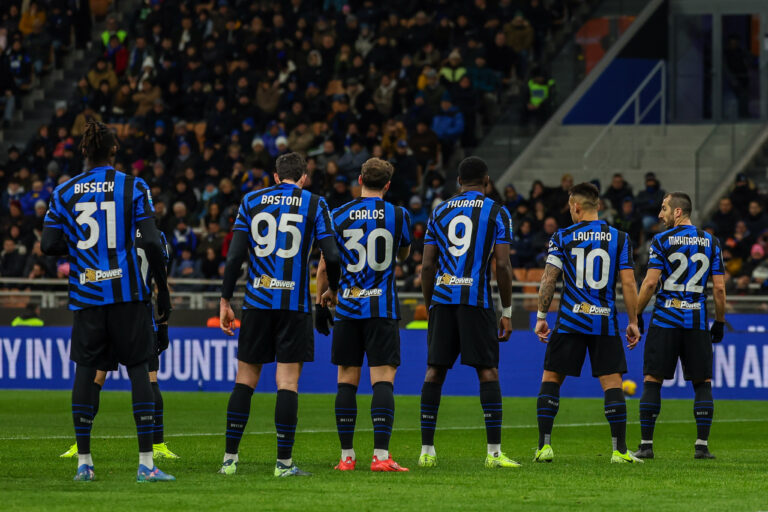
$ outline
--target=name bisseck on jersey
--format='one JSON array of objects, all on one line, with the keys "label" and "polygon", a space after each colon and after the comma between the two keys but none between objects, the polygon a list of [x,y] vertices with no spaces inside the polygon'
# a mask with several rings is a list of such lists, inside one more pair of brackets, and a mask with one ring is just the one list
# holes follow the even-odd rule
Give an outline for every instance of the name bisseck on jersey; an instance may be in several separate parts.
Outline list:
[{"label": "name bisseck on jersey", "polygon": [[679,236],[669,236],[668,241],[669,245],[673,246],[686,245],[697,245],[707,247],[711,246],[711,241],[705,237]]},{"label": "name bisseck on jersey", "polygon": [[88,182],[78,183],[74,185],[74,194],[96,193],[105,192],[113,192],[115,184],[113,181],[106,181],[102,182]]}]

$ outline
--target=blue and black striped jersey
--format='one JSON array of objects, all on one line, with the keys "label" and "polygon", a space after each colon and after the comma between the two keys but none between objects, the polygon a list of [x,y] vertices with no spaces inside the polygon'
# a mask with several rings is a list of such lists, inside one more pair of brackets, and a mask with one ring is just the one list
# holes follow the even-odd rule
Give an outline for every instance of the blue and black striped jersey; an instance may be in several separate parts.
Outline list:
[{"label": "blue and black striped jersey", "polygon": [[399,248],[410,246],[410,217],[404,209],[378,198],[358,198],[336,209],[332,213],[337,244],[340,249],[342,270],[336,314],[338,319],[400,318],[399,305],[395,284],[395,261]]},{"label": "blue and black striped jersey", "polygon": [[700,330],[708,329],[706,302],[706,285],[711,275],[724,275],[724,269],[720,247],[718,239],[692,225],[676,226],[655,236],[651,244],[648,268],[662,270],[651,325],[663,328],[682,328]]},{"label": "blue and black striped jersey", "polygon": [[149,188],[143,180],[120,172],[110,167],[98,167],[82,173],[58,186],[53,192],[45,220],[45,226],[62,230],[68,244],[70,265],[69,288],[69,308],[73,310],[122,302],[147,301],[150,297],[149,289],[141,276],[134,241],[138,221],[153,217],[154,209]]},{"label": "blue and black striped jersey", "polygon": [[243,198],[233,229],[248,232],[252,249],[249,253],[249,276],[243,305],[243,309],[267,309],[311,312],[309,286],[309,257],[314,241],[334,235],[328,207],[324,199],[292,184],[284,183],[249,193]]},{"label": "blue and black striped jersey", "polygon": [[633,262],[631,242],[627,234],[610,226],[603,221],[585,221],[557,231],[550,239],[547,263],[562,270],[564,281],[557,322],[553,332],[560,333],[580,333],[596,335],[618,335],[618,329],[615,302],[615,288],[620,270],[633,269]]},{"label": "blue and black striped jersey", "polygon": [[488,309],[493,308],[491,289],[491,269],[490,262],[495,244],[511,244],[513,235],[511,218],[505,207],[486,197],[481,192],[469,191],[457,195],[439,204],[434,210],[428,222],[424,245],[436,245],[438,250],[437,274],[432,299],[432,304],[468,305]]}]

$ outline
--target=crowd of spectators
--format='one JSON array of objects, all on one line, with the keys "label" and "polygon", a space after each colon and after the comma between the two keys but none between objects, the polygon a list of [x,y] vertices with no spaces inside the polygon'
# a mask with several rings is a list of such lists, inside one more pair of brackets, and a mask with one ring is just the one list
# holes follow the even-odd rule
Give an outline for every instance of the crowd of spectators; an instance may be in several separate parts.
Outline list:
[{"label": "crowd of spectators", "polygon": [[[145,0],[133,15],[107,18],[105,31],[86,38],[94,56],[92,67],[81,75],[72,99],[55,104],[55,113],[25,148],[12,147],[0,168],[0,233],[3,237],[0,275],[31,278],[65,276],[67,265],[41,255],[38,241],[48,198],[56,184],[80,171],[83,165],[76,149],[87,118],[94,118],[113,125],[121,140],[115,167],[146,179],[151,186],[159,223],[174,248],[172,276],[211,278],[220,276],[234,215],[244,192],[271,185],[275,157],[290,150],[307,156],[310,190],[325,197],[333,209],[359,194],[357,178],[361,164],[372,155],[392,161],[396,170],[387,199],[406,207],[412,216],[415,246],[411,259],[396,270],[410,289],[419,289],[421,242],[431,207],[451,191],[445,174],[495,120],[504,96],[525,80],[538,61],[549,34],[566,20],[568,6],[581,0],[477,0],[465,2],[436,0],[415,3],[397,0],[382,5],[372,0],[338,1]],[[66,0],[2,2],[0,81],[7,113],[9,100],[25,93],[37,75],[56,65],[57,52],[84,45],[83,34],[91,34],[74,8],[89,3]],[[535,200],[530,207],[531,233],[541,233]]]}]

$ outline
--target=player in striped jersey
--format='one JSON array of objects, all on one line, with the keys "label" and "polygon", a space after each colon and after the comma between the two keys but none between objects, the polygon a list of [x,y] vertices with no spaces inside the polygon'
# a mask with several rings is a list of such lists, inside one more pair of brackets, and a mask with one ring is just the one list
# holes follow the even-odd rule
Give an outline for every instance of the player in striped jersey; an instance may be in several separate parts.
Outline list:
[{"label": "player in striped jersey", "polygon": [[[154,352],[148,363],[149,377],[153,391],[154,401],[153,457],[175,459],[180,458],[169,449],[164,440],[163,409],[163,399],[157,378],[157,372],[159,368],[159,356],[169,346],[168,323],[156,324],[153,314],[154,346]],[[107,377],[107,373],[118,369],[118,363],[110,353],[107,359],[98,365],[92,388],[93,419],[95,420],[99,408],[100,394]],[[141,272],[142,278],[152,290],[152,279],[146,255],[146,243],[139,230],[137,230],[135,244]],[[165,234],[159,231],[164,253],[166,268],[170,265],[170,249]],[[58,457],[67,458],[78,456],[77,445],[76,443]],[[148,302],[151,314],[151,306]]]},{"label": "player in striped jersey", "polygon": [[[484,196],[483,191],[489,180],[486,162],[476,157],[468,157],[459,164],[460,192],[434,208],[428,223],[424,244],[422,275],[422,290],[429,313],[428,338],[428,365],[421,397],[421,419],[422,447],[419,466],[431,467],[436,465],[434,437],[442,386],[448,370],[461,354],[461,363],[475,368],[480,382],[480,399],[486,423],[487,450],[486,467],[520,467],[518,463],[505,456],[501,450],[502,400],[498,378],[499,342],[508,340],[511,333],[511,288],[512,274],[508,247],[512,240],[512,223],[508,212],[503,206]],[[503,309],[498,331],[491,292],[491,258],[496,262],[496,275]]]},{"label": "player in striped jersey", "polygon": [[176,480],[154,466],[152,446],[154,425],[154,397],[149,379],[147,362],[153,352],[152,316],[148,304],[151,294],[146,282],[142,279],[134,240],[136,229],[140,229],[146,240],[147,259],[158,288],[157,302],[159,323],[167,322],[171,309],[161,240],[153,218],[154,211],[149,190],[144,180],[117,171],[111,166],[118,147],[117,139],[105,124],[88,121],[80,146],[88,169],[54,189],[44,225],[41,247],[48,254],[68,254],[70,263],[69,306],[74,312],[70,358],[77,363],[72,396],[72,407],[78,450],[78,468],[75,481],[90,481],[95,477],[90,449],[90,436],[95,408],[92,390],[97,368],[107,357],[113,357],[127,368],[132,387],[133,411],[138,433],[140,457],[137,478],[139,482]]},{"label": "player in striped jersey", "polygon": [[395,286],[395,259],[405,260],[410,252],[410,219],[406,210],[383,200],[394,171],[393,164],[373,157],[364,163],[358,180],[363,189],[360,197],[334,210],[333,217],[337,245],[340,249],[342,272],[338,302],[336,293],[328,289],[322,260],[318,272],[318,300],[324,306],[336,304],[332,346],[332,362],[338,366],[338,389],[335,404],[337,427],[342,451],[337,470],[354,470],[356,461],[353,442],[357,411],[356,394],[360,379],[363,360],[367,355],[373,394],[371,405],[371,417],[374,429],[374,453],[371,465],[371,471],[408,471],[393,460],[388,450],[394,419],[394,400],[393,387],[396,370],[400,363],[399,303]]},{"label": "player in striped jersey", "polygon": [[275,422],[277,434],[277,460],[274,476],[308,476],[293,463],[292,454],[298,407],[298,382],[303,363],[313,361],[314,349],[309,284],[309,256],[316,239],[326,261],[330,289],[338,290],[340,267],[331,219],[325,200],[301,188],[306,180],[306,162],[298,153],[288,153],[276,159],[275,186],[247,193],[240,206],[227,259],[221,295],[220,320],[222,330],[232,337],[235,317],[230,302],[243,261],[248,256],[248,277],[243,305],[242,321],[238,339],[238,369],[235,384],[227,407],[226,449],[220,473],[230,475],[236,472],[239,444],[249,416],[251,396],[258,382],[263,364],[277,361],[276,382],[278,390],[275,411]]},{"label": "player in striped jersey", "polygon": [[[628,235],[598,220],[599,192],[593,184],[581,183],[570,190],[569,204],[573,225],[557,232],[551,238],[545,272],[542,278],[535,332],[541,341],[547,344],[541,388],[537,403],[539,442],[534,462],[552,462],[553,454],[550,439],[555,416],[559,408],[559,392],[566,375],[579,376],[588,350],[593,376],[598,378],[605,394],[605,415],[610,425],[613,447],[611,463],[634,463],[642,461],[633,457],[626,447],[626,404],[622,388],[622,374],[627,372],[626,360],[618,330],[615,301],[615,284],[620,278],[629,321],[626,332],[629,349],[633,348],[639,340],[637,321],[637,292],[633,269],[632,248]],[[546,314],[552,301],[557,280],[562,273],[564,281],[557,320],[551,339]]]},{"label": "player in striped jersey", "polygon": [[[643,393],[640,402],[641,442],[635,456],[642,458],[653,458],[653,435],[656,419],[661,409],[661,388],[664,379],[673,379],[678,359],[681,361],[685,380],[692,381],[695,394],[693,411],[697,426],[694,457],[698,459],[710,459],[715,457],[708,451],[708,439],[714,411],[711,382],[713,359],[712,344],[723,340],[726,298],[722,257],[718,239],[692,225],[690,218],[692,204],[689,195],[675,191],[664,198],[659,216],[669,230],[654,236],[651,246],[647,272],[639,293],[639,310],[643,311],[655,293],[656,301],[645,344]],[[716,315],[712,328],[708,330],[706,285],[711,276]]]}]

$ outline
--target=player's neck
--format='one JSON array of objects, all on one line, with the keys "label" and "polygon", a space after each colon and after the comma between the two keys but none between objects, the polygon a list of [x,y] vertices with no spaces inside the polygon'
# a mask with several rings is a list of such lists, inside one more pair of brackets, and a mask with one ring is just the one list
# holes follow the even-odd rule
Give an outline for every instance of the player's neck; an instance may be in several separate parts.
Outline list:
[{"label": "player's neck", "polygon": [[100,161],[98,162],[88,162],[86,166],[86,170],[89,171],[96,168],[107,167],[112,167],[112,166],[111,162],[107,161]]},{"label": "player's neck", "polygon": [[361,198],[374,198],[383,199],[384,191],[382,190],[375,190],[369,189],[363,186],[361,190]]},{"label": "player's neck", "polygon": [[685,226],[689,226],[693,225],[690,219],[688,218],[684,218],[686,219],[681,218],[681,219],[676,220],[674,225],[673,227]]},{"label": "player's neck", "polygon": [[297,186],[299,185],[295,182],[291,180],[287,179],[283,180],[281,180],[276,184],[280,185],[284,185],[282,184]]},{"label": "player's neck", "polygon": [[462,185],[460,191],[460,193],[473,192],[475,192],[483,194],[484,192],[484,186],[482,185],[474,186],[470,186]]},{"label": "player's neck", "polygon": [[581,215],[581,216],[578,222],[588,222],[599,221],[597,212],[586,212]]}]

